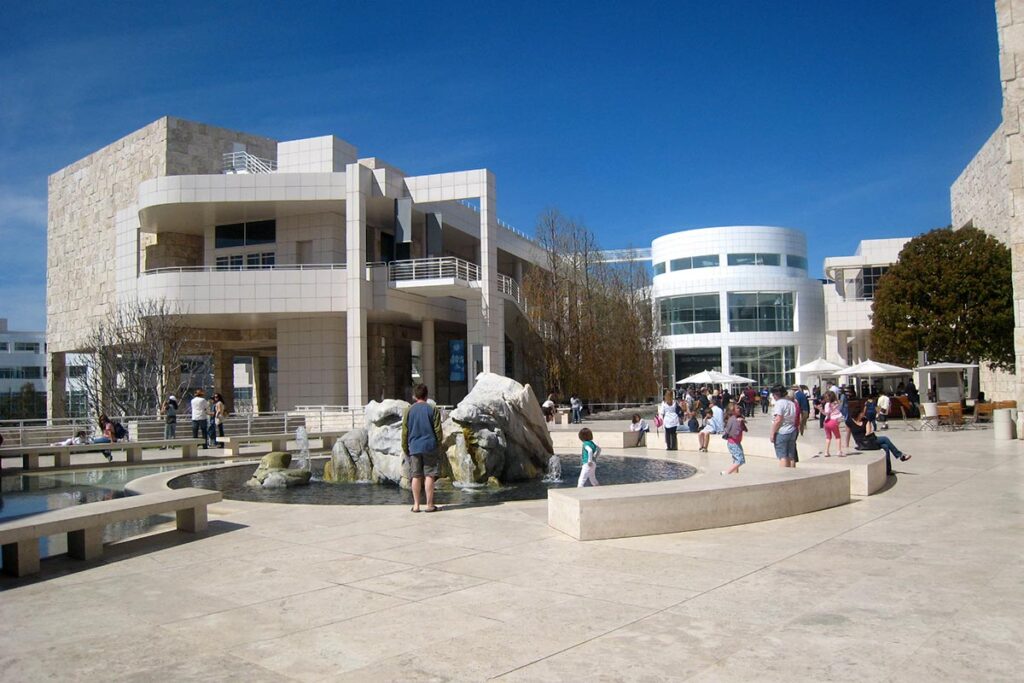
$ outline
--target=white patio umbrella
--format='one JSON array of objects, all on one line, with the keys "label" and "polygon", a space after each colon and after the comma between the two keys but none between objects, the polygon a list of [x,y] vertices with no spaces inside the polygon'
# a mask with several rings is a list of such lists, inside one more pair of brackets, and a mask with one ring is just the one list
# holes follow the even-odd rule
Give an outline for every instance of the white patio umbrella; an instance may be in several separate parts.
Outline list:
[{"label": "white patio umbrella", "polygon": [[807,374],[817,376],[832,375],[846,369],[846,366],[831,362],[823,358],[819,358],[789,370],[787,372]]},{"label": "white patio umbrella", "polygon": [[754,380],[736,375],[732,375],[713,370],[706,370],[678,381],[676,384],[731,384],[754,383]]},{"label": "white patio umbrella", "polygon": [[913,371],[911,369],[874,361],[869,359],[836,373],[839,376],[845,377],[850,376],[863,377],[884,376],[911,375]]}]

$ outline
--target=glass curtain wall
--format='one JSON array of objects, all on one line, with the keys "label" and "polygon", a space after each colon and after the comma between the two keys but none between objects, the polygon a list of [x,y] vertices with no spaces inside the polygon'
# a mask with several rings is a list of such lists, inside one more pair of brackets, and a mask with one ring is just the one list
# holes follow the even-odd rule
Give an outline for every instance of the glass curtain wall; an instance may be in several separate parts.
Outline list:
[{"label": "glass curtain wall", "polygon": [[785,331],[794,331],[794,297],[792,292],[729,292],[728,297],[728,308],[730,332]]},{"label": "glass curtain wall", "polygon": [[758,386],[771,386],[776,384],[791,385],[794,380],[794,375],[786,371],[795,367],[795,347],[790,346],[782,347],[730,347],[730,367],[731,373],[754,379]]},{"label": "glass curtain wall", "polygon": [[706,294],[704,295],[682,296],[666,298],[660,301],[660,326],[662,335],[674,335],[708,333],[716,333],[721,332],[719,294]]}]

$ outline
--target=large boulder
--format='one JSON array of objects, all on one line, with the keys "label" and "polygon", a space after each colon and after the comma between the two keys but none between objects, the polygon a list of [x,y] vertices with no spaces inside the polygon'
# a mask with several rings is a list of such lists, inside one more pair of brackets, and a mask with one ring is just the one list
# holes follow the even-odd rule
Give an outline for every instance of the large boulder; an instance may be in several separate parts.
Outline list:
[{"label": "large boulder", "polygon": [[[442,424],[442,476],[466,483],[527,480],[542,477],[554,448],[539,403],[530,386],[496,374],[485,373],[478,376],[475,387]],[[365,480],[396,483],[405,488],[409,486],[408,471],[401,449],[401,420],[410,406],[403,400],[370,401],[365,410],[365,427],[353,430],[338,441],[324,470],[324,481],[343,482]]]},{"label": "large boulder", "polygon": [[311,477],[310,469],[290,469],[291,453],[274,451],[262,457],[259,465],[251,478],[246,484],[266,488],[281,488],[307,485]]},{"label": "large boulder", "polygon": [[444,449],[453,472],[453,479],[464,482],[486,483],[491,476],[505,482],[541,478],[553,451],[552,441],[539,403],[531,387],[494,373],[483,373],[478,376],[473,389],[453,410],[444,426]]}]

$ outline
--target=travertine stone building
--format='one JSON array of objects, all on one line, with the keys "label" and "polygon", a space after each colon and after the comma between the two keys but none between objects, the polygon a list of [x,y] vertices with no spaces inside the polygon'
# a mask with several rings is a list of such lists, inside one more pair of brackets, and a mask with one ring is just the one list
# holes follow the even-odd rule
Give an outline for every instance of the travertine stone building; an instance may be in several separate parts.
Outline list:
[{"label": "travertine stone building", "polygon": [[426,381],[441,402],[456,402],[470,389],[476,372],[486,370],[522,377],[525,334],[518,288],[524,269],[543,262],[539,246],[497,220],[495,175],[484,169],[412,177],[376,158],[359,158],[353,145],[332,136],[281,142],[166,116],[52,175],[49,180],[47,293],[50,415],[59,416],[65,403],[66,354],[82,351],[88,329],[117,306],[140,300],[164,300],[189,317],[214,360],[215,386],[230,400],[234,356],[255,357],[256,405],[265,391],[266,363],[276,358],[279,410],[299,405],[362,405],[371,398],[404,396],[414,381]]},{"label": "travertine stone building", "polygon": [[954,228],[972,225],[998,238],[1010,247],[1013,261],[1013,283],[1015,307],[1016,374],[992,372],[982,367],[979,386],[989,397],[1017,399],[1024,406],[1024,326],[1024,128],[1024,0],[996,0],[996,8],[999,42],[999,62],[1003,101],[1002,122],[951,188],[951,220]]}]

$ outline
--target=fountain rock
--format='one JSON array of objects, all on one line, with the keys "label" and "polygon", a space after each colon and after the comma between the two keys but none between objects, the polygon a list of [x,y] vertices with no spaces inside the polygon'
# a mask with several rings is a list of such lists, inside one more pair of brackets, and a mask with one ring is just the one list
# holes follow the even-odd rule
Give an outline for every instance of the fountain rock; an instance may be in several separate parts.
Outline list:
[{"label": "fountain rock", "polygon": [[[553,448],[540,406],[530,386],[495,374],[485,373],[478,376],[475,387],[442,424],[442,476],[464,484],[486,484],[497,485],[501,482],[534,479],[543,475]],[[338,441],[324,470],[324,481],[343,482],[364,480],[393,482],[408,489],[408,468],[401,451],[401,420],[410,406],[404,400],[371,401],[365,408],[365,427],[352,430]]]},{"label": "fountain rock", "polygon": [[261,458],[260,464],[247,484],[251,486],[260,486],[266,488],[281,488],[308,485],[311,477],[310,469],[288,469],[291,462],[291,454],[286,452],[271,452]]},{"label": "fountain rock", "polygon": [[443,446],[455,478],[463,483],[486,483],[492,476],[501,481],[532,480],[543,475],[553,447],[540,405],[530,386],[492,372],[478,375],[474,388],[451,413],[443,428],[445,435]]}]

